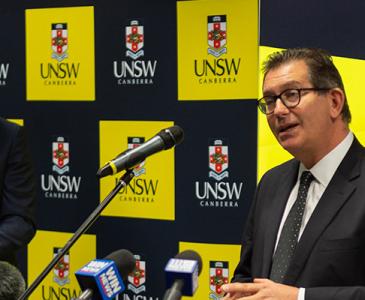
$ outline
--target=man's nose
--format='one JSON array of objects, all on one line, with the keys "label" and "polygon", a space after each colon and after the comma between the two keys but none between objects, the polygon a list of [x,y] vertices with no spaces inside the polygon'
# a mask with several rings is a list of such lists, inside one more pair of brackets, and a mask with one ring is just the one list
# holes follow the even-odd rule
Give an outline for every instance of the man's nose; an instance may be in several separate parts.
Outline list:
[{"label": "man's nose", "polygon": [[280,98],[279,97],[276,101],[274,110],[273,114],[276,115],[280,115],[289,113],[289,109],[285,106]]}]

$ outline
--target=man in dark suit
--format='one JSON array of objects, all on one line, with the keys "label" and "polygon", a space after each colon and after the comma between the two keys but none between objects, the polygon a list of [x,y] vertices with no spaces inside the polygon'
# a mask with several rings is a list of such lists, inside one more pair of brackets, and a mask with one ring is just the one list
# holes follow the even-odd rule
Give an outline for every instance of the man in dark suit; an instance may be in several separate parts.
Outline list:
[{"label": "man in dark suit", "polygon": [[264,66],[263,98],[259,100],[259,108],[267,117],[268,124],[281,146],[293,155],[293,159],[268,171],[262,178],[258,186],[245,229],[240,260],[231,283],[222,287],[226,293],[225,300],[240,299],[263,299],[324,300],[365,299],[365,151],[349,129],[351,117],[341,77],[328,54],[324,50],[300,48],[275,53],[269,57]]},{"label": "man in dark suit", "polygon": [[0,194],[0,260],[16,264],[16,250],[27,244],[33,237],[35,233],[34,211],[35,207],[35,186],[33,170],[25,137],[23,127],[0,118]]}]

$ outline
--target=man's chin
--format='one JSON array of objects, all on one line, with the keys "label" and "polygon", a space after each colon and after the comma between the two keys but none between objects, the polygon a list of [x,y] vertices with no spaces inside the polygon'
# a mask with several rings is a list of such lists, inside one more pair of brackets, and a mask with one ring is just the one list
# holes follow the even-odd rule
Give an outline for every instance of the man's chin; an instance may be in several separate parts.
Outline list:
[{"label": "man's chin", "polygon": [[291,154],[294,155],[294,153],[296,153],[300,147],[297,142],[296,142],[294,138],[285,138],[287,139],[279,140],[279,142],[283,149],[287,151]]}]

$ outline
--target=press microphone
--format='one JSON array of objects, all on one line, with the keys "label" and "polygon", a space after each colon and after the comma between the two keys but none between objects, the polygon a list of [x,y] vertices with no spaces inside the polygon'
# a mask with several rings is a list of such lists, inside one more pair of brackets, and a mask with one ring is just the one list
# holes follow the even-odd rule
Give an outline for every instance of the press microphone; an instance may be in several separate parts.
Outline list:
[{"label": "press microphone", "polygon": [[133,271],[135,267],[135,259],[133,255],[129,250],[121,249],[110,254],[103,259],[98,259],[92,260],[75,273],[76,277],[83,292],[76,300],[110,300],[114,298],[125,290],[125,286],[123,282],[127,279],[129,273]]},{"label": "press microphone", "polygon": [[98,170],[97,175],[100,178],[110,175],[115,174],[123,170],[129,169],[139,164],[144,161],[147,157],[160,151],[169,149],[178,144],[182,142],[184,135],[183,130],[178,126],[176,125],[162,130],[156,135],[139,146],[133,149],[129,149],[123,152],[103,166],[103,167]]},{"label": "press microphone", "polygon": [[179,300],[183,296],[193,296],[198,286],[198,277],[201,272],[202,268],[202,260],[199,254],[192,250],[186,250],[176,255],[175,258],[169,260],[165,268],[166,282],[167,289],[164,295],[163,300]]},{"label": "press microphone", "polygon": [[9,263],[4,261],[0,261],[0,299],[5,300],[17,300],[25,290],[25,282],[23,277],[18,269],[14,266]]}]

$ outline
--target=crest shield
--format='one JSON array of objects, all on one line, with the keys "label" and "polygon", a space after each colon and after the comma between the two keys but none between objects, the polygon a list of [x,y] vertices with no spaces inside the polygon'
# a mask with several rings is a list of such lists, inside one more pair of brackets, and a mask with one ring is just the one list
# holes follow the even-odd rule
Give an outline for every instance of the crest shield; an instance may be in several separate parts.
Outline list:
[{"label": "crest shield", "polygon": [[208,50],[208,54],[218,57],[227,52],[226,44],[227,42],[227,30],[226,15],[220,15],[216,16],[208,16],[208,43],[209,47]]},{"label": "crest shield", "polygon": [[210,277],[209,275],[210,281],[210,290],[211,292],[209,298],[215,300],[216,300],[223,297],[224,293],[221,287],[222,287],[223,284],[227,284],[229,281],[229,275],[228,262],[216,261],[210,261]]},{"label": "crest shield", "polygon": [[135,294],[138,294],[146,290],[144,283],[145,283],[146,279],[146,265],[145,261],[142,261],[139,255],[135,255],[136,263],[135,268],[128,276],[128,280],[129,284],[128,285],[128,289],[132,290]]},{"label": "crest shield", "polygon": [[[61,286],[70,283],[69,275],[70,263],[70,256],[68,251],[58,262],[56,265],[53,270],[54,278],[52,279]],[[53,253],[54,258],[62,248],[59,248],[55,247]]]},{"label": "crest shield", "polygon": [[69,165],[68,167],[69,159],[69,143],[65,141],[63,137],[58,137],[56,142],[53,142],[52,145],[53,167],[53,171],[57,172],[59,174],[64,174],[64,173],[69,171]]},{"label": "crest shield", "polygon": [[52,56],[50,56],[60,62],[63,60],[68,57],[67,51],[68,47],[68,36],[67,23],[56,23],[52,25],[51,40],[52,52]]},{"label": "crest shield", "polygon": [[144,30],[143,26],[139,25],[138,21],[135,20],[131,21],[130,26],[126,26],[125,31],[125,38],[127,51],[126,52],[126,56],[128,56],[132,58],[132,59],[136,59],[144,55],[144,51],[142,49],[144,45]]},{"label": "crest shield", "polygon": [[212,146],[209,146],[209,167],[211,170],[209,173],[209,177],[212,177],[218,181],[222,180],[223,178],[228,177],[229,174],[227,170],[228,168],[228,146],[224,145],[222,140],[215,140]]}]

